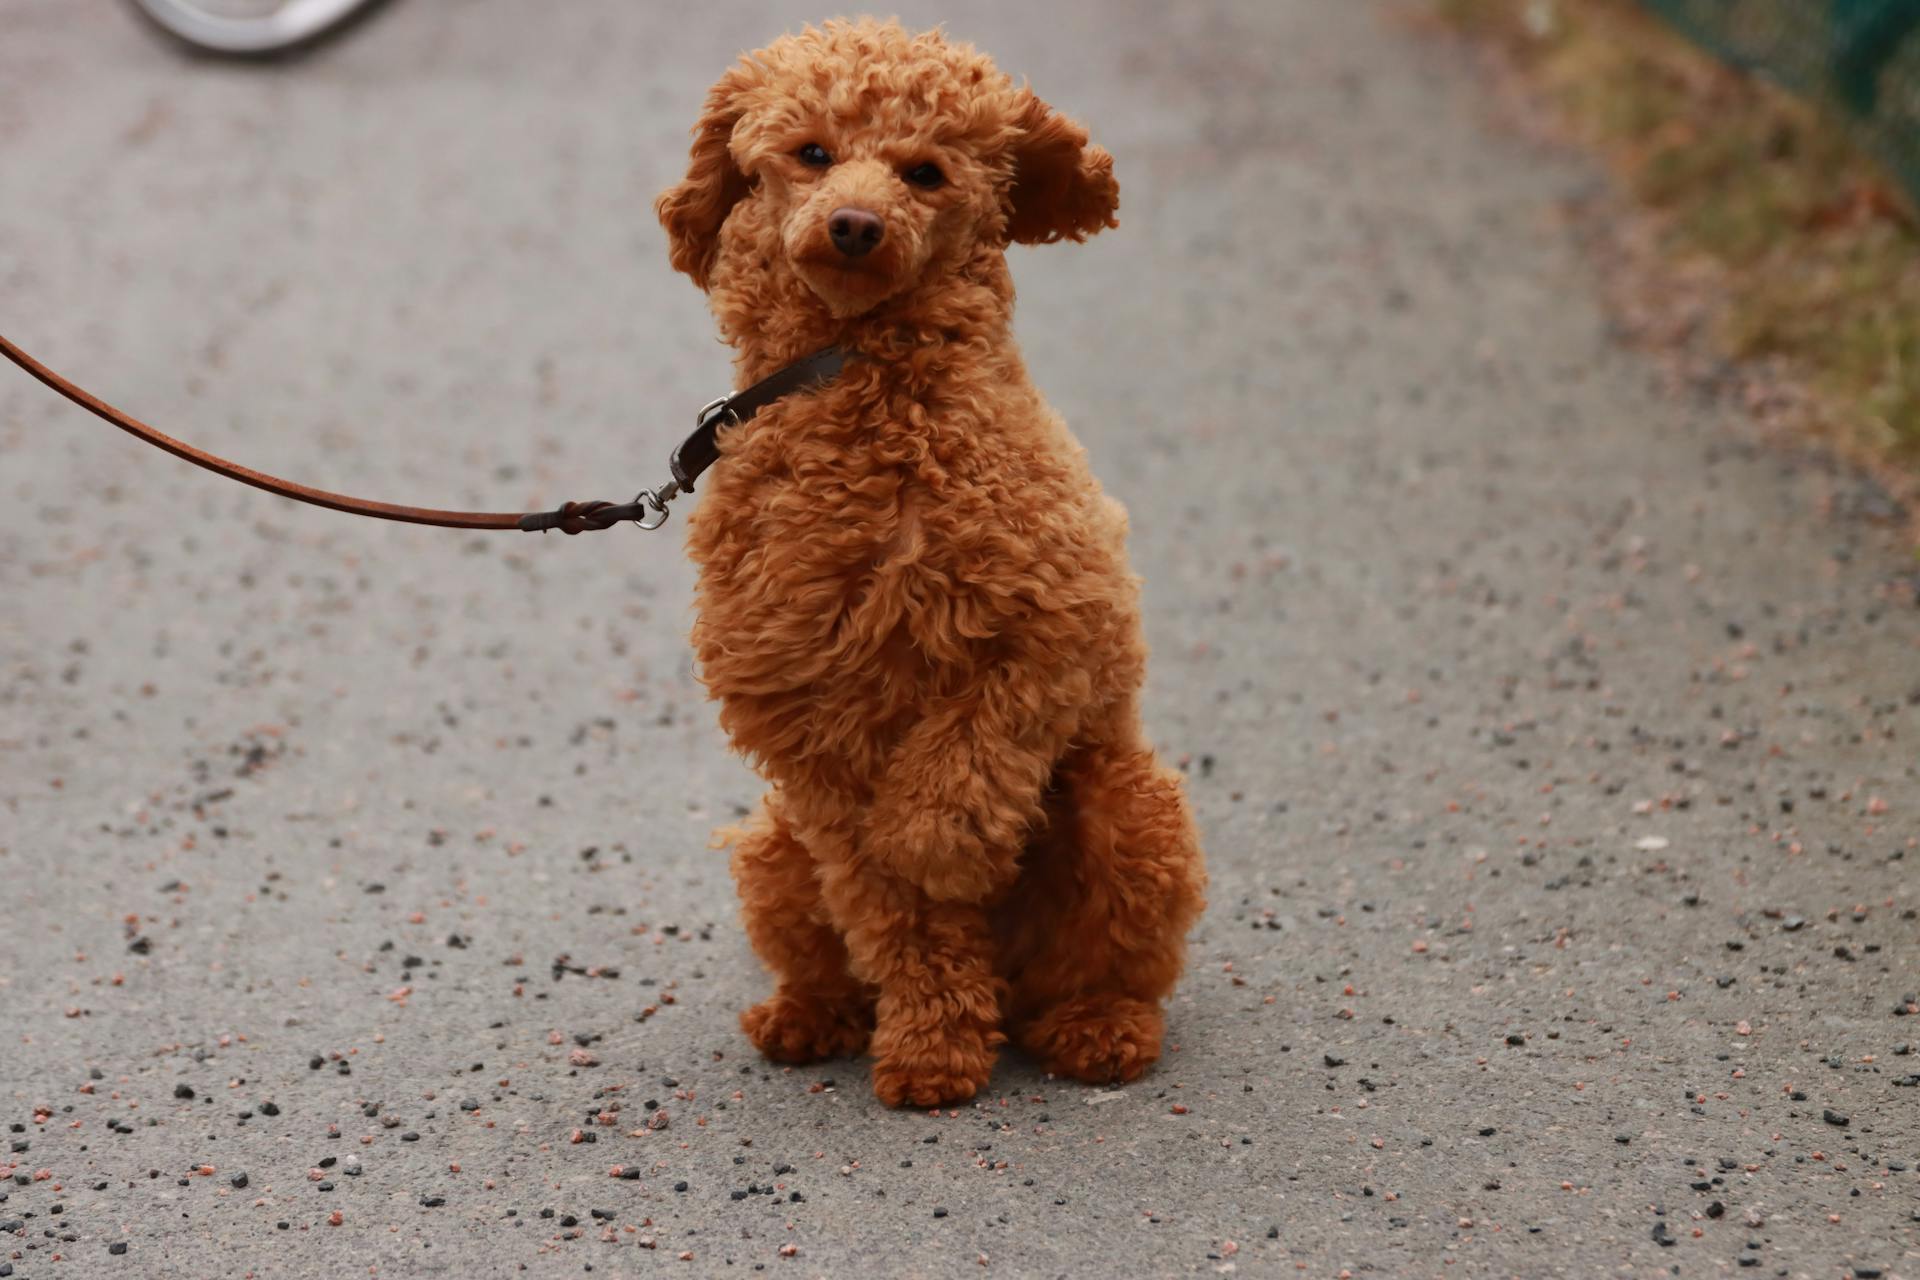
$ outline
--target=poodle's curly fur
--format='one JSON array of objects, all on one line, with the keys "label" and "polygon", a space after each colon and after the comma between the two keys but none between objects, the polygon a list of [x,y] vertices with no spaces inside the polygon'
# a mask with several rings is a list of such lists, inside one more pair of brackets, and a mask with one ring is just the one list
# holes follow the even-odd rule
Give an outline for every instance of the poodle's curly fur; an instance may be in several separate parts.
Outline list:
[{"label": "poodle's curly fur", "polygon": [[[1012,337],[1007,244],[1080,240],[1116,222],[1112,156],[970,46],[865,19],[809,28],[744,57],[710,91],[685,178],[656,202],[676,266],[705,288],[744,385],[830,344],[849,352],[847,368],[823,388],[776,403],[745,427],[725,431],[688,538],[700,574],[693,644],[725,730],[771,784],[760,814],[729,838],[749,938],[778,981],[775,995],[742,1014],[743,1029],[767,1057],[791,1063],[872,1050],[876,1094],[890,1105],[964,1101],[985,1085],[1007,1034],[1052,1072],[1097,1083],[1133,1079],[1156,1060],[1187,931],[1202,905],[1204,863],[1179,776],[1158,764],[1138,720],[1145,661],[1136,582],[1124,556],[1125,513],[1093,479],[1081,448],[1030,383]],[[878,216],[882,241],[857,259],[834,248],[828,223],[847,208]]]}]

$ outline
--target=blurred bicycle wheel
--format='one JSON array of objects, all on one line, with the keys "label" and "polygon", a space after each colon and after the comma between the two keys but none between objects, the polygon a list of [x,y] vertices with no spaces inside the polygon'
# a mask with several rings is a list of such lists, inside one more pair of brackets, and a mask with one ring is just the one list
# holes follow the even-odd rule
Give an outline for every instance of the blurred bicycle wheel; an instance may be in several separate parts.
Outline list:
[{"label": "blurred bicycle wheel", "polygon": [[165,33],[197,49],[228,56],[257,57],[277,55],[304,47],[335,33],[379,4],[382,0],[129,0],[135,10]]}]

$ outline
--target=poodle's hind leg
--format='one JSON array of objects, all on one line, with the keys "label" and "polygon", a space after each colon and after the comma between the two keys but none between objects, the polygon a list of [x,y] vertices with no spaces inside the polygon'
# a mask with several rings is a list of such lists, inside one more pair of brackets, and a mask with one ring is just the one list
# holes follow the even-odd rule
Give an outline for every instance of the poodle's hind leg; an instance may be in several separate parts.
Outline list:
[{"label": "poodle's hind leg", "polygon": [[874,1019],[874,993],[849,974],[847,950],[838,931],[827,921],[811,856],[779,814],[777,793],[768,795],[761,814],[733,840],[732,868],[741,899],[744,924],[754,949],[777,979],[776,994],[741,1013],[741,1027],[758,1050],[770,1060],[795,1064],[864,1054],[871,1037]]},{"label": "poodle's hind leg", "polygon": [[1065,793],[1056,806],[1054,827],[1035,843],[1031,885],[1018,892],[1023,962],[1013,982],[1011,1022],[1015,1041],[1051,1073],[1094,1083],[1135,1080],[1159,1058],[1164,1025],[1161,1002],[1171,991],[1183,967],[1186,933],[1202,908],[1205,877],[1203,856],[1179,775],[1160,766],[1147,745],[1131,739],[1083,748],[1063,762],[1057,780]]}]

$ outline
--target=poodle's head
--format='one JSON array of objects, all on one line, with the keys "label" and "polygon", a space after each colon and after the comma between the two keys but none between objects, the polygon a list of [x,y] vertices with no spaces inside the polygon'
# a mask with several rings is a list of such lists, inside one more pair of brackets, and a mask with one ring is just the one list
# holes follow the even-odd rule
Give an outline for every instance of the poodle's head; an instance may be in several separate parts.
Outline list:
[{"label": "poodle's head", "polygon": [[672,263],[708,291],[748,287],[772,273],[796,280],[835,317],[859,316],[885,301],[926,288],[985,251],[998,253],[1006,244],[1080,240],[1114,223],[1118,196],[1109,153],[1089,144],[1085,130],[997,71],[984,55],[937,32],[912,35],[896,24],[864,21],[811,27],[746,56],[712,88],[695,134],[687,178],[660,197],[655,208],[670,238]]}]

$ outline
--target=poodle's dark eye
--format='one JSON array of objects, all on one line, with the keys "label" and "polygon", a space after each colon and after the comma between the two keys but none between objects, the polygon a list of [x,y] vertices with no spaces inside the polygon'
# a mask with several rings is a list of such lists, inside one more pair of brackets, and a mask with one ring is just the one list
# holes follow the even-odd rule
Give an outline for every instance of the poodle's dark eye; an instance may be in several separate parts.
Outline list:
[{"label": "poodle's dark eye", "polygon": [[798,148],[795,154],[802,162],[812,167],[822,168],[830,166],[833,162],[830,154],[819,143],[809,142]]},{"label": "poodle's dark eye", "polygon": [[925,189],[934,189],[943,185],[946,177],[937,165],[927,162],[916,166],[906,171],[903,175],[908,182]]}]

